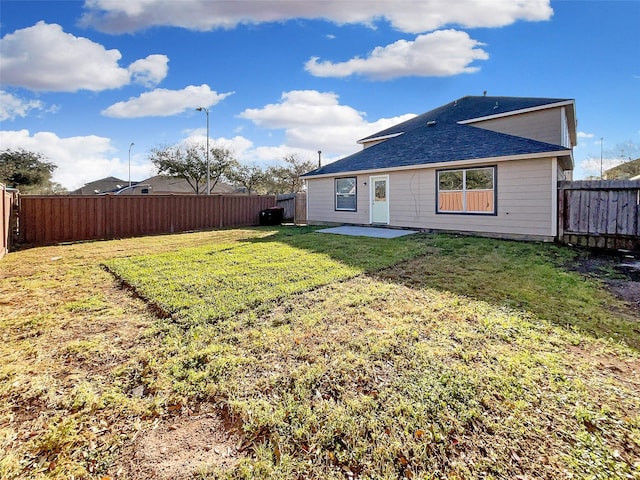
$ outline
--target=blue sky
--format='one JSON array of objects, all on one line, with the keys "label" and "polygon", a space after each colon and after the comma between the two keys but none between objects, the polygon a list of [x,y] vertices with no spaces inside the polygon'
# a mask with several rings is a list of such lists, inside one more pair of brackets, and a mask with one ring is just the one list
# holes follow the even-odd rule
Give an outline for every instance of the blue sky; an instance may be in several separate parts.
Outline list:
[{"label": "blue sky", "polygon": [[130,144],[132,180],[141,180],[155,173],[146,157],[152,148],[186,142],[205,142],[207,116],[196,107],[209,108],[211,142],[232,148],[240,162],[265,166],[279,163],[289,153],[315,162],[321,149],[324,164],[360,150],[358,139],[466,95],[525,96],[576,99],[579,143],[575,150],[575,179],[599,174],[601,137],[603,141],[605,168],[619,162],[622,155],[637,155],[640,142],[640,1],[460,0],[350,0],[342,1],[272,0],[170,0],[0,1],[0,147],[38,151],[58,166],[53,179],[72,189],[109,174],[127,180]]}]

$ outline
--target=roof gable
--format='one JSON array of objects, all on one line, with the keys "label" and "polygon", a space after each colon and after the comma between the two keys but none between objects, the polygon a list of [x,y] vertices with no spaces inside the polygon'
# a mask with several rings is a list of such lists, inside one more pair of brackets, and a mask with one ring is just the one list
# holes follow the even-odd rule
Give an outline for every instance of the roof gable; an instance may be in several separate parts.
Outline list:
[{"label": "roof gable", "polygon": [[571,169],[573,163],[571,148],[491,130],[473,124],[478,121],[546,109],[570,105],[569,118],[574,118],[574,100],[550,98],[466,96],[358,141],[371,144],[361,151],[303,175],[305,177],[408,167],[442,163],[530,155],[541,156],[546,154],[559,157]]},{"label": "roof gable", "polygon": [[403,122],[359,140],[358,143],[366,143],[375,139],[401,133],[405,133],[431,121],[452,123],[467,122],[478,119],[509,114],[571,101],[567,99],[520,97],[498,97],[476,96],[465,96],[450,103],[417,116],[407,121]]}]

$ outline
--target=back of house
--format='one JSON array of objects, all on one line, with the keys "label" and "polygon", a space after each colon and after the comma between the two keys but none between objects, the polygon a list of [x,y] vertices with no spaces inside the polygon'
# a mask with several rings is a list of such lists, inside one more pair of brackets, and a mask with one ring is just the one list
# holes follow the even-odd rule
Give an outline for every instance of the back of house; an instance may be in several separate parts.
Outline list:
[{"label": "back of house", "polygon": [[310,224],[382,225],[391,227],[460,232],[512,238],[551,240],[557,235],[557,181],[571,180],[574,163],[572,149],[577,144],[575,103],[572,99],[467,96],[360,140],[364,150],[303,175],[307,183],[307,217]]}]

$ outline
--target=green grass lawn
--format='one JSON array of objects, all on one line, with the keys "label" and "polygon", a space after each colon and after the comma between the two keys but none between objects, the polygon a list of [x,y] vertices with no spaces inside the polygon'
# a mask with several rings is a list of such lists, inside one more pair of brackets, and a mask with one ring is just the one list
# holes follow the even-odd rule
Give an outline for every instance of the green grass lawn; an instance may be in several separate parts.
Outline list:
[{"label": "green grass lawn", "polygon": [[314,230],[285,230],[265,236],[236,239],[232,242],[188,248],[172,252],[128,258],[121,258],[105,262],[106,267],[144,298],[178,320],[190,324],[226,318],[250,308],[257,308],[281,298],[392,265],[424,253],[427,248],[425,243],[410,237],[389,240],[362,238],[357,241],[349,240],[332,235],[308,233]]},{"label": "green grass lawn", "polygon": [[[13,356],[15,363],[0,370],[0,400],[10,402],[0,409],[0,438],[12,451],[0,468],[9,477],[69,478],[69,471],[95,478],[114,475],[123,459],[117,455],[127,441],[134,441],[143,425],[169,422],[206,405],[243,435],[244,456],[231,466],[211,464],[195,473],[197,478],[484,479],[541,478],[620,479],[640,477],[640,336],[636,315],[604,290],[599,282],[561,267],[575,259],[576,251],[553,245],[440,235],[414,235],[392,240],[358,238],[316,233],[312,229],[283,227],[239,230],[95,244],[92,254],[76,245],[66,267],[38,278],[14,275],[11,282],[39,292],[76,281],[82,268],[107,282],[103,266],[162,316],[148,319],[142,332],[112,350],[104,318],[145,318],[139,304],[114,306],[125,297],[85,288],[53,311],[26,312],[31,319],[9,324],[21,333],[9,339],[15,353],[48,348],[29,332],[47,327],[81,318],[96,324],[99,334],[50,343],[49,368],[65,368],[62,361],[86,362],[90,372],[92,359],[112,359],[97,378],[90,376],[67,392],[54,382],[49,390],[41,377],[27,378],[34,366],[27,353]],[[58,422],[31,420],[24,432],[10,425],[20,399],[34,398],[37,388],[47,396]],[[44,450],[55,462],[20,470],[20,459],[39,458]],[[95,438],[95,426],[114,435],[83,456]],[[139,425],[131,428],[99,427],[105,425]],[[142,386],[142,396],[131,395],[132,389]]]}]

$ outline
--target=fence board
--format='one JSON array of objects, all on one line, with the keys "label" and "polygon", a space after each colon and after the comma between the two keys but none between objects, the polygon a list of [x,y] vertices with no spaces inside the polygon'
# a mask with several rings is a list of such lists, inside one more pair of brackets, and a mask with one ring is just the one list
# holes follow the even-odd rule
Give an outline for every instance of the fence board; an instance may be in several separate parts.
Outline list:
[{"label": "fence board", "polygon": [[0,184],[0,259],[8,252],[11,238],[11,211],[13,203],[13,196],[6,191],[6,187],[2,184]]},{"label": "fence board", "polygon": [[589,208],[591,193],[590,191],[580,191],[579,194],[579,210],[579,219],[578,230],[582,232],[589,232]]},{"label": "fence board", "polygon": [[21,196],[19,241],[26,244],[43,245],[63,242],[119,238],[217,228],[259,224],[259,211],[275,205],[275,196],[216,195],[190,196],[182,195],[116,196]]},{"label": "fence board", "polygon": [[615,235],[617,226],[618,204],[618,195],[611,195],[609,199],[608,206],[608,220],[607,224],[606,233]]},{"label": "fence board", "polygon": [[290,221],[295,219],[296,199],[296,194],[293,193],[289,194],[277,195],[277,206],[283,208],[283,219]]},{"label": "fence board", "polygon": [[307,198],[306,193],[297,193],[295,197],[295,202],[294,223],[299,224],[307,224],[307,214],[306,216],[307,208]]},{"label": "fence board", "polygon": [[563,181],[558,184],[559,207],[558,212],[558,239],[562,242],[602,248],[615,248],[640,249],[640,181],[586,181],[567,182]]},{"label": "fence board", "polygon": [[619,196],[619,200],[618,204],[619,210],[617,223],[618,223],[616,231],[617,234],[626,234],[628,231],[629,221],[628,223],[629,203],[629,197],[626,193],[628,192],[622,192]]}]

